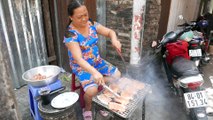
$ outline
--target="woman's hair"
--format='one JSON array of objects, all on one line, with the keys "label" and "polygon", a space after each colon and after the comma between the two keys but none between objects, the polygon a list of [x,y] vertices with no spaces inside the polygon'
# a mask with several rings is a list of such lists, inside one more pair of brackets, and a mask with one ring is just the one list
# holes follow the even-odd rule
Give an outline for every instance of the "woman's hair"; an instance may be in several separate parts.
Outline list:
[{"label": "woman's hair", "polygon": [[[72,16],[74,14],[74,10],[79,7],[83,5],[77,0],[72,0],[70,4],[68,6],[67,11],[69,16]],[[68,28],[72,21],[70,18],[67,26],[67,28]]]},{"label": "woman's hair", "polygon": [[79,7],[83,5],[77,0],[72,0],[72,2],[68,5],[68,9],[67,9],[69,17],[70,15],[71,17],[74,13],[74,10]]}]

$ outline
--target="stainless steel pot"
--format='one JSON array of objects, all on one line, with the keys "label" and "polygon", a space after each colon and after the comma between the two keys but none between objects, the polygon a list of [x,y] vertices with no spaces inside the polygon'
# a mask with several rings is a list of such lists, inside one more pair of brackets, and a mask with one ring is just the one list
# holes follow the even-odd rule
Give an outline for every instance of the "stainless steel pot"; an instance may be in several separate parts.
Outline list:
[{"label": "stainless steel pot", "polygon": [[[61,71],[61,68],[57,66],[53,65],[47,65],[43,66],[40,66],[30,69],[23,73],[22,77],[24,81],[25,80],[29,84],[36,87],[40,87],[45,86],[54,82],[58,79],[58,76]],[[47,78],[46,79],[36,80],[32,78],[36,75],[39,74],[47,76]]]}]

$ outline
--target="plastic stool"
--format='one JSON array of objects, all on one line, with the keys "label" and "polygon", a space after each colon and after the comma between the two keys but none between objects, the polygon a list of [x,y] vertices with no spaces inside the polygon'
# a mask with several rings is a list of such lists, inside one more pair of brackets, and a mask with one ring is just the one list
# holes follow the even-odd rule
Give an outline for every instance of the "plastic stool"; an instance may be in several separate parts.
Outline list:
[{"label": "plastic stool", "polygon": [[[86,107],[85,106],[84,97],[84,93],[85,93],[82,86],[81,85],[77,86],[76,86],[75,82],[76,84],[75,80],[76,80],[75,74],[72,74],[72,78],[71,87],[71,91],[74,92],[76,91],[74,90],[80,89],[80,93],[79,97],[81,109],[82,108]],[[101,86],[100,86],[98,87],[98,91],[100,91],[104,88]]]},{"label": "plastic stool", "polygon": [[71,87],[71,91],[74,92],[79,89],[80,89],[80,93],[79,97],[81,109],[82,108],[86,107],[85,106],[84,97],[84,93],[85,93],[81,85],[77,86],[76,87],[75,81],[76,79],[75,74],[72,74],[72,78]]},{"label": "plastic stool", "polygon": [[[38,91],[42,88],[47,86],[39,87],[35,87],[29,84],[28,83],[29,100],[30,110],[32,117],[33,115],[34,120],[42,120],[42,119],[39,113],[38,106],[38,102],[35,98],[39,95]],[[58,89],[62,87],[62,84],[60,80],[59,80],[55,81],[55,82],[48,85],[48,87],[49,87],[51,91]]]}]

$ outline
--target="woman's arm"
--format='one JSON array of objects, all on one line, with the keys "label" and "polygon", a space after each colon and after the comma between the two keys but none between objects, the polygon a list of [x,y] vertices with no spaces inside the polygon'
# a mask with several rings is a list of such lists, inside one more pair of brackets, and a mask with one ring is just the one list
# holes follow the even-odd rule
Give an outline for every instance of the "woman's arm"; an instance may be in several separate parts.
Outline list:
[{"label": "woman's arm", "polygon": [[108,28],[100,24],[98,25],[97,25],[96,29],[98,33],[99,34],[104,36],[110,38],[113,46],[116,47],[120,52],[121,50],[121,45],[120,41],[118,41],[116,33],[111,29]]},{"label": "woman's arm", "polygon": [[79,44],[76,42],[68,42],[70,43],[66,43],[66,45],[71,52],[74,59],[80,67],[81,67],[86,71],[90,73],[91,73],[91,74],[95,80],[95,81],[98,85],[103,84],[104,84],[104,82],[103,75],[99,72],[92,66],[86,61],[82,58],[82,54]]}]

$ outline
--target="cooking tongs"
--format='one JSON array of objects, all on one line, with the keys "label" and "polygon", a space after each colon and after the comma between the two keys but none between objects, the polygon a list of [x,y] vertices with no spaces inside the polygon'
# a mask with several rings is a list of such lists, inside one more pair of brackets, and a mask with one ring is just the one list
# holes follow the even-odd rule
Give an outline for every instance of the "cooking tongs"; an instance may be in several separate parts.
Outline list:
[{"label": "cooking tongs", "polygon": [[116,51],[121,58],[122,59],[123,65],[125,69],[126,74],[128,77],[128,72],[125,60],[121,52],[118,48],[114,47],[116,50]]},{"label": "cooking tongs", "polygon": [[119,95],[113,91],[113,90],[106,85],[104,84],[102,84],[103,87],[109,91],[114,95],[117,97],[120,97],[120,95]]}]

